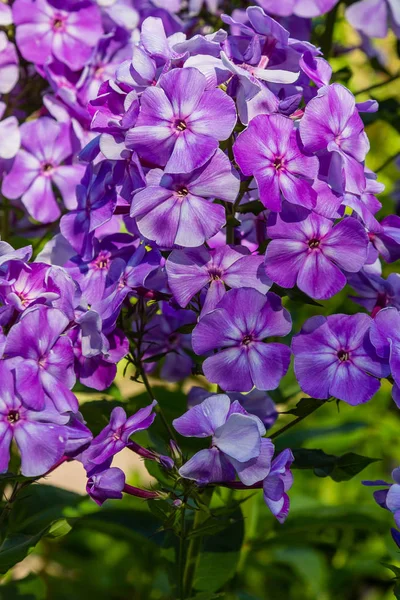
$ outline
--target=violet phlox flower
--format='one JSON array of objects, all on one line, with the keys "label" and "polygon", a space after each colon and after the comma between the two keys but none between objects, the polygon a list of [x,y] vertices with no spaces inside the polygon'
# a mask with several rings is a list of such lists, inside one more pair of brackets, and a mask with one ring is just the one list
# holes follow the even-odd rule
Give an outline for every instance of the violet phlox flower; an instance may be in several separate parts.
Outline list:
[{"label": "violet phlox flower", "polygon": [[380,378],[387,377],[390,371],[387,359],[379,357],[369,338],[372,318],[362,313],[353,315],[335,314],[328,317],[316,316],[306,321],[300,333],[293,338],[292,349],[294,356],[294,370],[301,389],[314,398],[327,399],[332,396],[352,405],[356,405],[369,401],[380,388]]},{"label": "violet phlox flower", "polygon": [[302,150],[297,131],[294,127],[293,121],[282,115],[275,114],[271,115],[260,115],[251,120],[247,129],[238,136],[233,149],[236,161],[245,176],[254,175],[258,185],[261,202],[268,208],[276,212],[280,211],[282,207],[281,195],[291,203],[300,205],[310,209],[315,207],[317,194],[312,188],[312,184],[318,173],[318,161],[316,157],[308,156]]},{"label": "violet phlox flower", "polygon": [[395,483],[390,483],[383,480],[366,481],[362,481],[363,485],[371,487],[383,487],[387,489],[375,490],[373,494],[375,500],[379,506],[392,512],[395,520],[396,526],[400,528],[400,469],[399,467],[392,470],[392,478]]},{"label": "violet phlox flower", "polygon": [[[266,392],[255,389],[247,394],[233,393],[227,394],[232,402],[237,401],[247,412],[257,416],[268,430],[276,421],[278,417],[278,413],[275,404],[269,395]],[[193,386],[188,395],[188,409],[201,403],[207,398],[217,394],[211,393],[207,390],[197,386]]]},{"label": "violet phlox flower", "polygon": [[300,121],[300,135],[305,151],[323,156],[329,156],[331,161],[329,169],[329,183],[334,190],[340,193],[345,191],[355,194],[360,194],[364,192],[366,185],[363,162],[369,149],[369,142],[365,132],[363,122],[360,117],[353,94],[341,84],[335,83],[328,86],[321,87],[318,91],[318,95],[309,102]]},{"label": "violet phlox flower", "polygon": [[322,299],[330,298],[341,290],[346,284],[346,277],[343,271],[354,273],[358,272],[364,265],[367,259],[368,238],[363,226],[355,218],[346,218],[333,226],[332,221],[312,212],[306,219],[297,222],[287,223],[278,215],[273,223],[272,218],[266,232],[272,240],[268,245],[265,260],[266,274],[281,287],[290,288],[297,284],[301,290],[313,298]]},{"label": "violet phlox flower", "polygon": [[146,430],[152,425],[156,416],[153,410],[157,403],[155,400],[149,405],[140,409],[128,418],[125,411],[122,407],[114,408],[111,414],[109,424],[93,440],[89,448],[82,453],[80,459],[89,475],[95,472],[103,470],[103,465],[110,466],[113,457],[123,449],[128,446],[130,438],[135,432]]},{"label": "violet phlox flower", "polygon": [[240,182],[232,168],[228,158],[219,148],[208,162],[189,174],[170,174],[157,169],[149,172],[147,176],[147,187],[139,191],[133,196],[130,215],[136,218],[137,227],[144,237],[155,242],[162,247],[171,248],[174,244],[189,247],[199,246],[219,231],[226,221],[225,210],[222,205],[213,203],[214,198],[233,203],[239,191]]},{"label": "violet phlox flower", "polygon": [[328,12],[337,4],[338,0],[282,0],[278,2],[275,0],[257,0],[257,3],[267,12],[281,17],[285,17],[293,15],[304,18],[313,18],[324,14]]},{"label": "violet phlox flower", "polygon": [[68,66],[73,70],[80,70],[89,59],[95,46],[103,33],[100,10],[95,4],[87,5],[76,10],[56,8],[45,0],[15,0],[12,8],[14,22],[16,26],[16,39],[19,50],[26,60],[43,66],[52,56]]},{"label": "violet phlox flower", "polygon": [[62,163],[71,162],[73,152],[70,125],[65,123],[60,123],[48,117],[42,117],[36,120],[27,122],[20,126],[21,140],[21,148],[16,155],[10,171],[3,180],[2,193],[9,199],[21,198],[22,202],[30,215],[40,223],[47,223],[57,220],[61,213],[60,207],[53,192],[52,185],[56,185],[60,192],[66,207],[72,209],[76,207],[75,187],[82,178],[84,171],[82,165]]},{"label": "violet phlox flower", "polygon": [[226,391],[250,391],[254,386],[261,391],[275,389],[287,371],[290,361],[290,349],[279,342],[266,343],[265,339],[272,336],[285,336],[291,331],[291,318],[287,310],[283,308],[280,298],[269,291],[266,296],[254,289],[244,287],[227,292],[214,310],[202,317],[192,334],[193,350],[200,355],[210,353],[214,350],[220,351],[207,357],[203,364],[203,371],[208,380],[219,385]]},{"label": "violet phlox flower", "polygon": [[210,251],[203,247],[187,250],[173,250],[166,262],[166,270],[168,278],[168,282],[175,299],[181,307],[186,307],[195,294],[207,286],[207,292],[201,312],[201,316],[214,309],[225,293],[227,286],[230,288],[251,287],[264,294],[271,288],[271,283],[265,273],[262,256],[253,255],[245,248],[238,246],[233,247],[226,245]]},{"label": "violet phlox flower", "polygon": [[294,458],[292,451],[290,449],[286,449],[273,459],[269,473],[263,482],[263,488],[264,500],[270,510],[280,523],[284,522],[288,516],[290,505],[290,500],[287,493],[293,484],[293,476],[290,468]]},{"label": "violet phlox flower", "polygon": [[113,164],[108,161],[103,161],[94,167],[90,164],[86,169],[83,179],[76,189],[77,207],[62,217],[60,224],[61,232],[81,258],[86,261],[93,258],[94,250],[94,236],[97,229],[112,219],[117,201],[117,197],[113,177]]},{"label": "violet phlox flower", "polygon": [[348,21],[353,27],[368,37],[385,38],[388,33],[388,24],[391,26],[397,37],[400,37],[400,6],[397,0],[360,0],[347,7],[345,14]]},{"label": "violet phlox flower", "polygon": [[371,329],[371,340],[379,356],[389,361],[391,374],[394,380],[394,384],[392,392],[393,398],[400,409],[400,313],[398,309],[394,307],[388,307],[379,311],[375,317]]},{"label": "violet phlox flower", "polygon": [[17,83],[19,78],[19,66],[18,55],[14,44],[9,41],[5,32],[1,31],[0,34],[0,94],[6,94],[10,93]]},{"label": "violet phlox flower", "polygon": [[16,371],[16,389],[26,405],[35,410],[40,410],[44,407],[46,395],[50,398],[59,412],[71,411],[76,412],[78,408],[78,403],[74,394],[70,391],[75,383],[75,376],[73,364],[74,356],[71,341],[65,334],[70,321],[60,310],[41,305],[37,305],[27,310],[16,324],[12,326],[8,334],[4,354],[5,359]]},{"label": "violet phlox flower", "polygon": [[183,477],[195,480],[198,484],[202,485],[213,482],[234,481],[236,473],[245,485],[251,485],[265,478],[270,470],[274,447],[271,441],[262,437],[265,433],[265,428],[261,421],[256,417],[247,413],[236,400],[232,405],[227,395],[220,394],[209,397],[200,404],[190,409],[183,415],[172,422],[177,432],[184,436],[205,438],[212,437],[211,447],[198,452],[180,468],[179,473]]},{"label": "violet phlox flower", "polygon": [[233,100],[220,89],[207,89],[207,80],[196,68],[174,69],[162,75],[157,86],[147,88],[142,94],[140,113],[135,127],[128,132],[126,139],[127,147],[136,150],[140,157],[152,164],[164,167],[167,173],[189,173],[202,166],[212,157],[221,140],[226,140],[231,134],[236,122],[236,110]]},{"label": "violet phlox flower", "polygon": [[49,400],[44,401],[41,410],[32,410],[22,399],[17,392],[15,386],[15,371],[12,371],[8,362],[1,359],[0,364],[0,473],[6,473],[10,458],[10,448],[11,442],[14,438],[21,456],[21,468],[22,474],[28,477],[43,475],[63,456],[67,440],[67,432],[63,426],[69,421],[69,417],[60,415]]}]

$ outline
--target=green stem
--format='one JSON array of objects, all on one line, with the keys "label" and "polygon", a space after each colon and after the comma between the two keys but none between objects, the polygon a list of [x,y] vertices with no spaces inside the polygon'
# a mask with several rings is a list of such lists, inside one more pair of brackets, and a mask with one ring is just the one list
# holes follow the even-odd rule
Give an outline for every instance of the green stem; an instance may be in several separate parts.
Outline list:
[{"label": "green stem", "polygon": [[[174,440],[177,445],[178,443],[175,435],[169,424],[161,407],[158,403],[155,409],[158,414],[159,414],[164,426],[166,429],[170,437],[170,439]],[[155,399],[155,396],[148,379],[145,370],[140,362],[140,374],[141,376],[148,395],[151,401]]]},{"label": "green stem", "polygon": [[185,508],[186,510],[185,504],[186,500],[185,498],[181,513],[181,521],[180,534],[179,545],[178,568],[178,595],[180,600],[184,600],[185,596],[184,589],[184,580],[185,558]]},{"label": "green stem", "polygon": [[274,439],[281,435],[293,427],[306,418],[327,402],[327,400],[321,400],[321,403],[317,405],[313,408],[306,414],[298,417],[268,437],[271,439]]},{"label": "green stem", "polygon": [[400,77],[400,72],[382,82],[379,82],[368,87],[360,90],[356,92],[354,92],[354,96],[355,96],[366,93],[383,86],[388,84],[396,80]]},{"label": "green stem", "polygon": [[8,199],[1,197],[2,204],[1,217],[1,239],[4,241],[8,241],[9,235],[9,212],[10,208]]},{"label": "green stem", "polygon": [[[199,560],[201,547],[202,547],[203,536],[199,535],[192,537],[189,544],[186,560],[183,582],[183,591],[184,593],[183,598],[189,598],[192,592],[195,574]],[[196,510],[193,525],[193,531],[199,529],[208,516],[206,512],[202,510]],[[202,503],[209,507],[212,498],[213,488],[208,488],[203,491]]]},{"label": "green stem", "polygon": [[338,3],[327,16],[326,19],[325,31],[321,40],[321,49],[326,60],[328,59],[331,53],[333,44],[333,37],[335,24],[339,6],[340,2]]},{"label": "green stem", "polygon": [[387,158],[375,171],[375,173],[378,173],[387,167],[388,165],[399,157],[400,157],[400,152],[398,152],[393,155]]}]

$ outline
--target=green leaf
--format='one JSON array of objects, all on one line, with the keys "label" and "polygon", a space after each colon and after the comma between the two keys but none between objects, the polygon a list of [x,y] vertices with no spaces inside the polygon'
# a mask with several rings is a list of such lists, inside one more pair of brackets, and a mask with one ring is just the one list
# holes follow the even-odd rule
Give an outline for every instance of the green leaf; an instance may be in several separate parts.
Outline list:
[{"label": "green leaf", "polygon": [[79,504],[84,498],[76,494],[55,487],[39,484],[33,484],[21,491],[14,502],[6,526],[5,538],[0,548],[0,573],[4,573],[30,553],[43,536],[48,535],[55,538],[65,534],[70,530],[70,525],[66,520],[67,513],[76,511]]},{"label": "green leaf", "polygon": [[346,481],[351,479],[372,463],[380,461],[380,459],[373,458],[362,456],[351,452],[343,455],[337,459],[334,469],[330,476],[335,482]]},{"label": "green leaf", "polygon": [[396,576],[396,578],[400,578],[400,568],[394,565],[383,562],[381,564],[393,572]]},{"label": "green leaf", "polygon": [[322,307],[322,305],[314,300],[308,296],[303,292],[297,288],[287,289],[281,287],[274,283],[270,291],[274,292],[281,297],[287,297],[291,300],[303,304]]},{"label": "green leaf", "polygon": [[319,477],[325,477],[330,476],[335,482],[347,481],[351,479],[369,465],[379,460],[374,458],[365,457],[354,453],[347,453],[339,457],[327,454],[323,451],[318,449],[297,449],[292,451],[295,457],[293,468],[304,469],[313,469],[315,474]]},{"label": "green leaf", "polygon": [[30,575],[23,579],[11,582],[1,586],[1,600],[45,600],[47,595],[47,589],[44,580],[36,576]]},{"label": "green leaf", "polygon": [[325,403],[325,401],[312,398],[303,398],[297,403],[295,408],[288,411],[284,414],[290,414],[294,415],[298,417],[306,417],[317,409]]},{"label": "green leaf", "polygon": [[393,591],[394,595],[397,600],[400,600],[400,583],[397,583],[394,588]]},{"label": "green leaf", "polygon": [[107,508],[101,510],[84,516],[78,519],[75,523],[75,527],[90,529],[104,533],[108,533],[120,539],[123,538],[138,543],[138,538],[145,538],[154,544],[162,545],[164,537],[163,533],[159,531],[160,527],[160,523],[158,519],[149,512],[133,509],[120,508],[122,509]]},{"label": "green leaf", "polygon": [[225,529],[222,536],[220,532],[205,539],[200,553],[199,560],[194,579],[194,588],[199,591],[216,592],[230,579],[234,576],[239,559],[244,536],[244,524],[242,514],[239,507],[232,516],[234,522]]},{"label": "green leaf", "polygon": [[197,323],[190,323],[192,324],[187,324],[180,327],[175,331],[178,333],[184,334],[188,334],[192,333],[193,330]]}]

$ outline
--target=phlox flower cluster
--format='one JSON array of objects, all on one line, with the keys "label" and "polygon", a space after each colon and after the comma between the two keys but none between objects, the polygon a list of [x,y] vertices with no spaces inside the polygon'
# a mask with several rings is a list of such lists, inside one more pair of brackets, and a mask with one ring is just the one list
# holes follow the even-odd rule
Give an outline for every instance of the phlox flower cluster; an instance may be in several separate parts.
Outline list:
[{"label": "phlox flower cluster", "polygon": [[[385,378],[391,378],[394,402],[400,408],[400,275],[382,276],[382,260],[390,264],[400,258],[400,217],[380,218],[378,195],[384,188],[364,162],[370,147],[361,114],[377,111],[376,101],[358,103],[348,88],[332,80],[332,68],[305,34],[310,19],[334,8],[336,0],[257,0],[257,5],[223,15],[215,0],[206,5],[220,20],[220,29],[192,26],[201,3],[113,1],[103,6],[93,0],[15,0],[11,8],[0,3],[0,23],[15,30],[15,37],[0,36],[0,94],[7,94],[10,110],[0,102],[2,195],[6,198],[16,234],[37,237],[39,244],[16,249],[0,241],[0,472],[7,472],[12,439],[20,450],[22,475],[38,478],[66,460],[81,460],[88,477],[87,491],[97,503],[129,493],[144,498],[158,498],[163,492],[136,489],[126,483],[123,471],[111,465],[114,455],[126,448],[157,463],[185,485],[222,485],[236,489],[262,488],[266,505],[281,523],[288,517],[293,455],[289,448],[277,454],[267,432],[279,414],[268,392],[277,389],[292,363],[300,391],[322,401],[333,397],[354,406],[371,400]],[[162,407],[153,396],[147,407],[115,407],[105,428],[94,437],[81,416],[75,384],[102,391],[112,386],[121,359],[126,360],[134,378],[143,381],[152,397],[148,376],[157,371],[165,382],[181,382],[190,375],[206,377],[188,396],[188,410],[168,424],[170,438],[203,438],[204,447],[189,457],[180,451],[175,439],[164,455],[139,445],[130,437],[151,427]],[[352,286],[361,313],[316,315],[294,329],[286,298],[294,294],[312,303],[327,301]],[[366,36],[385,35],[388,25],[398,32],[400,18],[395,0],[379,1],[380,29],[356,16],[370,0],[360,0],[347,9],[348,19]],[[31,87],[39,91],[40,103],[29,114],[24,99]],[[396,483],[380,502],[397,514]]]}]

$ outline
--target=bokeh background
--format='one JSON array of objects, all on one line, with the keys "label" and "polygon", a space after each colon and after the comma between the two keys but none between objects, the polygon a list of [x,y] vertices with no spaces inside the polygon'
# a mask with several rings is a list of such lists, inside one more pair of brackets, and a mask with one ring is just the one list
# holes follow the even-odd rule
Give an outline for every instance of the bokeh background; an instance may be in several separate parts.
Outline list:
[{"label": "bokeh background", "polygon": [[[202,568],[212,577],[216,590],[228,580],[222,596],[205,593],[199,600],[222,597],[226,600],[388,600],[393,598],[392,574],[384,563],[400,566],[400,554],[390,535],[392,516],[374,503],[371,489],[361,486],[361,479],[389,479],[391,470],[400,464],[400,414],[390,397],[390,385],[386,382],[373,400],[364,406],[352,407],[345,404],[328,403],[277,440],[277,447],[317,448],[336,455],[352,452],[379,459],[351,481],[336,483],[328,477],[317,477],[310,471],[294,470],[295,482],[290,494],[291,508],[289,517],[283,527],[276,522],[264,505],[261,492],[234,492],[235,499],[242,499],[243,520],[235,521],[222,532],[215,531],[215,542],[197,576],[200,590]],[[48,523],[58,519],[49,536],[41,540],[31,553],[6,575],[0,586],[0,600],[91,600],[168,600],[174,598],[167,575],[175,560],[169,531],[160,532],[162,506],[127,497],[122,501],[108,501],[101,510],[85,496],[85,475],[79,462],[62,466],[44,481],[28,489],[29,502],[24,494],[18,499],[13,518],[21,532],[21,557],[35,541],[35,537]],[[400,152],[400,89],[398,49],[394,35],[373,44],[377,55],[372,59],[360,50],[350,50],[360,44],[358,36],[345,21],[340,7],[330,59],[337,80],[348,86],[360,101],[375,97],[380,103],[380,112],[364,116],[371,145],[366,165],[377,172],[386,189],[380,197],[383,206],[382,216],[399,211],[400,174],[393,157]],[[106,393],[87,393],[82,389],[77,390],[85,417],[94,431],[102,429],[113,407],[121,402],[134,410],[148,402],[142,387],[129,379],[130,371],[123,375],[124,365],[120,365],[117,383]],[[286,299],[297,332],[304,321],[313,314],[356,313],[360,308],[350,300],[347,289],[321,307],[308,306]],[[158,399],[171,417],[185,410],[185,395],[193,385],[207,385],[201,377],[193,378],[180,387],[163,383],[155,374],[152,379]],[[121,466],[129,473],[128,482],[133,485],[151,486],[154,481],[142,462],[127,450],[117,456],[114,466]],[[290,370],[279,391],[272,394],[279,411],[288,411],[302,396]],[[214,498],[214,505],[232,501],[232,492],[226,490]],[[157,443],[157,432],[149,439],[144,432],[138,443]],[[399,268],[395,263],[386,268],[384,275]],[[316,20],[315,36],[323,25]],[[292,417],[281,416],[279,423],[283,424]],[[244,536],[244,544],[240,550],[239,536]],[[43,494],[42,485],[53,486]]]}]

